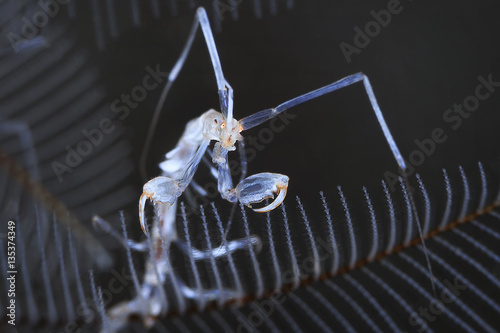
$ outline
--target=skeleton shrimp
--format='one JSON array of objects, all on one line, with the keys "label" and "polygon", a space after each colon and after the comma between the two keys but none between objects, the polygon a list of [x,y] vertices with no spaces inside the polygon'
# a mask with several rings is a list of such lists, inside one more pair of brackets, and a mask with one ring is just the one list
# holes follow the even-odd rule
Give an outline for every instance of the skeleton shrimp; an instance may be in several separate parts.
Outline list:
[{"label": "skeleton shrimp", "polygon": [[[243,204],[258,212],[267,212],[279,206],[285,198],[289,181],[288,176],[276,173],[265,172],[246,177],[246,164],[243,137],[241,133],[265,122],[290,108],[358,82],[362,82],[385,138],[403,174],[408,169],[385,121],[367,76],[362,73],[357,73],[287,101],[275,107],[260,111],[239,120],[233,118],[233,89],[225,79],[213,36],[205,9],[200,7],[197,11],[191,31],[183,50],[169,75],[168,80],[157,107],[152,123],[154,122],[170,88],[180,71],[189,52],[198,28],[200,25],[209,53],[217,83],[221,112],[211,109],[189,122],[175,148],[166,154],[166,160],[159,165],[164,174],[147,182],[144,186],[139,202],[139,219],[142,229],[148,238],[148,244],[137,243],[132,244],[130,240],[120,239],[128,246],[143,251],[150,250],[144,279],[140,287],[139,294],[134,300],[117,305],[109,311],[108,328],[114,330],[126,324],[127,317],[133,314],[141,316],[146,325],[151,325],[153,319],[167,311],[164,299],[163,283],[167,274],[172,274],[168,250],[172,242],[179,242],[176,230],[177,199],[189,185],[203,195],[203,190],[192,181],[194,175],[207,150],[212,156],[211,172],[218,180],[218,190],[222,198],[230,202]],[[242,174],[237,186],[233,185],[228,163],[228,152],[236,150],[236,142],[241,154]],[[229,248],[231,252],[249,246],[258,246],[260,241],[257,237],[253,237],[250,244],[245,240],[233,240],[230,247],[212,249],[212,256],[226,255]],[[217,290],[200,295],[180,282],[185,298],[204,297],[208,299],[215,299],[214,295],[225,292],[231,297],[231,291]],[[154,221],[150,232],[145,217],[145,207],[148,200],[153,203],[159,221]],[[197,259],[208,258],[208,253],[199,250],[195,255]],[[266,199],[273,200],[261,208],[252,207]],[[105,227],[105,221],[95,216],[94,221]],[[211,141],[215,141],[213,152],[209,148]]]}]

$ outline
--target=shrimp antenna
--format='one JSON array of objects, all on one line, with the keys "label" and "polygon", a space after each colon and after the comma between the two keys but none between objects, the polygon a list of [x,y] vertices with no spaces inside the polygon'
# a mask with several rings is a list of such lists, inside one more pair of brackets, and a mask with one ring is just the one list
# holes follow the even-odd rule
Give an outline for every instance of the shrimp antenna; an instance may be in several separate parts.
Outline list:
[{"label": "shrimp antenna", "polygon": [[168,76],[167,82],[164,87],[160,96],[160,98],[155,108],[148,132],[142,151],[140,159],[140,173],[143,180],[145,183],[149,178],[146,171],[146,161],[157,124],[164,104],[167,96],[172,86],[184,64],[188,54],[192,46],[198,25],[198,20],[194,20],[190,33],[182,52]]},{"label": "shrimp antenna", "polygon": [[426,261],[426,263],[430,278],[431,282],[431,285],[434,297],[437,299],[437,293],[434,280],[434,276],[432,267],[426,246],[423,232],[415,201],[413,196],[411,192],[411,189],[408,178],[408,169],[400,169],[400,174],[402,175],[401,179],[406,192],[409,193],[409,198],[410,204],[413,214],[415,218],[417,227],[421,241]]},{"label": "shrimp antenna", "polygon": [[180,55],[168,76],[167,82],[162,92],[159,100],[152,117],[145,142],[141,153],[139,165],[141,176],[144,182],[149,180],[146,169],[146,161],[159,118],[168,93],[181,70],[191,49],[199,25],[200,25],[206,41],[216,78],[221,109],[223,115],[227,120],[232,121],[233,115],[233,89],[224,78],[220,61],[216,48],[214,39],[209,24],[208,18],[204,9],[200,7],[197,11],[197,17],[194,21],[186,43]]}]

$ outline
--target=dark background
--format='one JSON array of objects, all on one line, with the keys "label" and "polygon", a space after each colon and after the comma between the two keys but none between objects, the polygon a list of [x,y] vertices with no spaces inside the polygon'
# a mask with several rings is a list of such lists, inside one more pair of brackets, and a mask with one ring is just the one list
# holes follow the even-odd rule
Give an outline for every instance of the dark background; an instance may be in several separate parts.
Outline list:
[{"label": "dark background", "polygon": [[[340,43],[354,44],[355,26],[365,31],[365,25],[374,19],[370,12],[386,10],[388,1],[294,1],[294,8],[287,9],[284,1],[277,1],[277,10],[273,15],[268,2],[262,2],[262,18],[257,18],[254,5],[259,1],[243,0],[237,7],[239,18],[233,21],[229,12],[224,13],[222,22],[211,9],[213,2],[194,1],[208,10],[226,79],[234,89],[236,118],[242,118],[360,71],[368,76],[392,134],[405,159],[417,148],[414,141],[428,139],[435,128],[442,128],[448,137],[416,170],[422,177],[430,194],[433,218],[438,222],[444,207],[442,169],[448,169],[455,194],[461,186],[458,165],[462,166],[472,182],[471,196],[480,196],[477,162],[482,161],[487,174],[489,201],[497,189],[500,151],[499,134],[500,91],[493,92],[455,131],[443,119],[444,112],[474,93],[480,76],[500,82],[498,37],[500,29],[496,6],[493,1],[401,1],[402,10],[348,63],[340,47]],[[49,55],[69,43],[73,54],[84,54],[86,65],[72,74],[61,66],[71,59],[69,54],[59,60],[61,65],[48,69],[0,101],[2,119],[26,121],[34,135],[42,177],[40,182],[65,204],[111,253],[117,267],[126,266],[123,248],[106,234],[91,227],[90,219],[95,213],[104,216],[119,231],[119,210],[124,210],[128,229],[134,240],[143,237],[137,218],[137,203],[144,181],[139,174],[139,161],[153,112],[162,90],[157,87],[125,120],[113,119],[118,129],[108,138],[112,144],[104,144],[59,184],[52,170],[51,161],[64,160],[66,144],[73,146],[82,138],[81,129],[97,128],[100,119],[114,116],[109,104],[141,83],[147,66],[169,71],[180,53],[190,30],[195,11],[184,2],[132,1],[73,1],[38,34],[45,39],[43,53]],[[291,178],[286,202],[297,253],[308,247],[294,196],[300,196],[316,233],[324,231],[324,215],[318,191],[324,191],[335,217],[342,214],[336,186],[341,186],[349,202],[363,253],[368,251],[368,214],[361,186],[366,186],[376,204],[375,213],[382,213],[385,206],[381,182],[386,171],[397,173],[397,165],[379,127],[362,84],[358,83],[289,110],[296,116],[249,164],[248,175],[263,172],[283,173]],[[160,175],[158,165],[175,145],[187,122],[211,108],[219,109],[214,75],[202,34],[198,32],[192,51],[164,106],[146,164],[149,177]],[[79,114],[74,106],[63,108],[40,120],[31,121],[36,113],[9,110],[9,97],[18,101],[34,98],[31,88],[53,79],[68,85],[90,73],[97,73],[91,89],[100,89],[99,106]],[[19,28],[20,17],[39,10],[34,2],[5,2],[0,15],[3,33]],[[38,218],[24,196],[18,206],[27,240],[37,239],[31,222]],[[7,68],[18,59],[31,56],[32,49],[14,55],[6,38],[1,40],[2,67]],[[43,58],[36,56],[24,65],[25,72],[5,78],[1,83],[6,87],[36,68]],[[264,233],[263,216],[247,210],[253,233]],[[228,217],[231,205],[216,196],[215,201],[223,216]],[[202,185],[210,181],[206,167],[201,166],[195,180]],[[18,149],[12,138],[4,142],[2,136],[1,147],[9,153]],[[43,318],[46,310],[44,294],[35,299]],[[82,273],[89,267],[83,249],[78,257]],[[33,267],[31,283],[43,291],[42,282]],[[44,240],[47,251],[57,258],[49,233]],[[278,231],[282,226],[280,213],[273,213],[272,220]],[[111,276],[96,269],[97,281],[105,283]],[[32,110],[42,109],[43,95],[29,106]],[[2,217],[14,218],[9,212],[2,202]],[[41,264],[37,251],[33,256],[34,268]],[[379,225],[386,225],[387,215],[379,215]],[[242,135],[258,136],[258,127]],[[70,118],[68,126],[59,128],[57,123]],[[135,255],[136,266],[141,269],[143,260]],[[55,259],[51,276],[59,274]],[[11,153],[23,165],[22,154]],[[233,227],[234,235],[241,235],[241,227]],[[113,16],[106,8],[111,2],[114,6]],[[116,298],[131,299],[127,292]],[[17,196],[3,196],[17,203]],[[422,205],[422,196],[416,195],[417,204]],[[237,153],[230,153],[230,159],[237,159]],[[53,279],[54,285],[60,287],[59,279]],[[65,73],[71,78],[63,82]],[[46,96],[59,93],[51,90]]]}]

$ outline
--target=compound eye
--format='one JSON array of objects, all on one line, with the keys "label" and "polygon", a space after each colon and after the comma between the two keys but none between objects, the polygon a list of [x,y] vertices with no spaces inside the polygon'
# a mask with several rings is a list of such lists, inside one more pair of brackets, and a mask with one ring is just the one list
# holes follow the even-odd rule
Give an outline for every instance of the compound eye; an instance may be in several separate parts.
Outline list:
[{"label": "compound eye", "polygon": [[217,119],[214,119],[214,121],[217,125],[218,122]]}]

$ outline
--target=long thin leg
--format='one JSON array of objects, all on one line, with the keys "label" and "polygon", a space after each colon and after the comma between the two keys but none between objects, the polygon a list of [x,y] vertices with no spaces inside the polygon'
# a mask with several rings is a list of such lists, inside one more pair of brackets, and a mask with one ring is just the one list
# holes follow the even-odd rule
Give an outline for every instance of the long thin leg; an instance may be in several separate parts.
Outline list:
[{"label": "long thin leg", "polygon": [[144,182],[148,181],[148,178],[145,167],[146,163],[146,159],[149,153],[149,150],[159,118],[162,109],[169,91],[183,66],[192,45],[194,38],[196,35],[196,30],[198,26],[198,21],[196,17],[183,50],[177,61],[169,74],[166,85],[162,91],[160,98],[156,106],[149,128],[147,137],[143,147],[140,159],[140,172]]},{"label": "long thin leg", "polygon": [[180,248],[187,253],[191,252],[194,260],[205,260],[210,259],[210,255],[216,258],[220,258],[228,255],[242,249],[246,249],[251,246],[254,246],[258,249],[260,249],[262,245],[259,236],[250,236],[249,241],[245,238],[240,239],[227,242],[227,248],[225,245],[221,245],[210,250],[205,250],[201,251],[193,247],[190,248],[184,241],[179,241],[175,243]]},{"label": "long thin leg", "polygon": [[110,235],[123,245],[124,247],[128,247],[139,252],[143,252],[147,251],[147,242],[136,242],[130,239],[124,238],[124,236],[113,229],[111,225],[107,221],[96,215],[94,215],[92,219],[92,223],[97,226],[98,226],[104,231]]},{"label": "long thin leg", "polygon": [[[244,139],[238,141],[239,147],[240,161],[241,167],[241,171],[239,183],[240,183],[245,179],[247,172],[247,162],[245,152],[245,148]],[[230,229],[234,216],[237,204],[236,200],[232,206],[232,207],[226,228],[224,235],[224,239],[227,238],[227,235]]]},{"label": "long thin leg", "polygon": [[[362,73],[357,73],[330,84],[282,103],[276,107],[257,112],[240,120],[240,124],[244,130],[252,128],[295,106],[358,82],[363,81],[364,86],[378,121],[383,131],[385,137],[399,166],[402,175],[404,187],[410,192],[410,186],[407,178],[408,170],[405,162],[398,148],[386,123],[373,91],[371,84],[367,76]],[[412,209],[417,223],[420,236],[424,249],[426,248],[421,228],[420,221],[413,196],[410,196]],[[435,296],[436,294],[433,272],[427,252],[425,253],[427,264],[431,278],[431,285]]]},{"label": "long thin leg", "polygon": [[147,137],[140,158],[140,172],[144,182],[149,180],[145,169],[146,161],[159,117],[169,91],[181,70],[191,49],[199,24],[202,30],[210,56],[215,74],[219,95],[221,110],[225,118],[232,119],[233,101],[233,91],[231,87],[225,79],[216,46],[205,9],[200,6],[197,11],[190,33],[182,52],[168,76],[167,82],[162,92],[158,103],[155,109],[149,128]]},{"label": "long thin leg", "polygon": [[206,41],[207,46],[212,61],[217,83],[222,114],[229,122],[233,117],[233,90],[224,77],[221,64],[211,29],[207,14],[204,8],[201,7],[197,9],[197,17]]},{"label": "long thin leg", "polygon": [[202,159],[210,142],[210,139],[204,139],[201,143],[196,153],[189,162],[183,169],[180,173],[176,180],[179,186],[179,188],[182,192],[189,185],[196,171],[198,166]]},{"label": "long thin leg", "polygon": [[[193,180],[191,180],[190,185],[198,194],[202,196],[206,196],[207,194],[207,192],[197,183]],[[189,188],[185,189],[188,190]]]},{"label": "long thin leg", "polygon": [[209,158],[210,156],[210,162],[206,156],[203,157],[202,161],[210,170],[210,174],[212,175],[214,179],[217,179],[218,175],[218,173],[217,168],[214,167],[211,163],[211,162],[213,158],[213,153],[211,149],[207,147],[207,151]]},{"label": "long thin leg", "polygon": [[244,130],[252,128],[295,106],[353,84],[362,81],[380,126],[396,160],[400,168],[403,172],[407,172],[407,166],[398,148],[386,123],[372,89],[371,85],[367,76],[362,73],[357,73],[318,89],[292,99],[281,104],[276,107],[257,112],[240,120],[240,124]]}]

